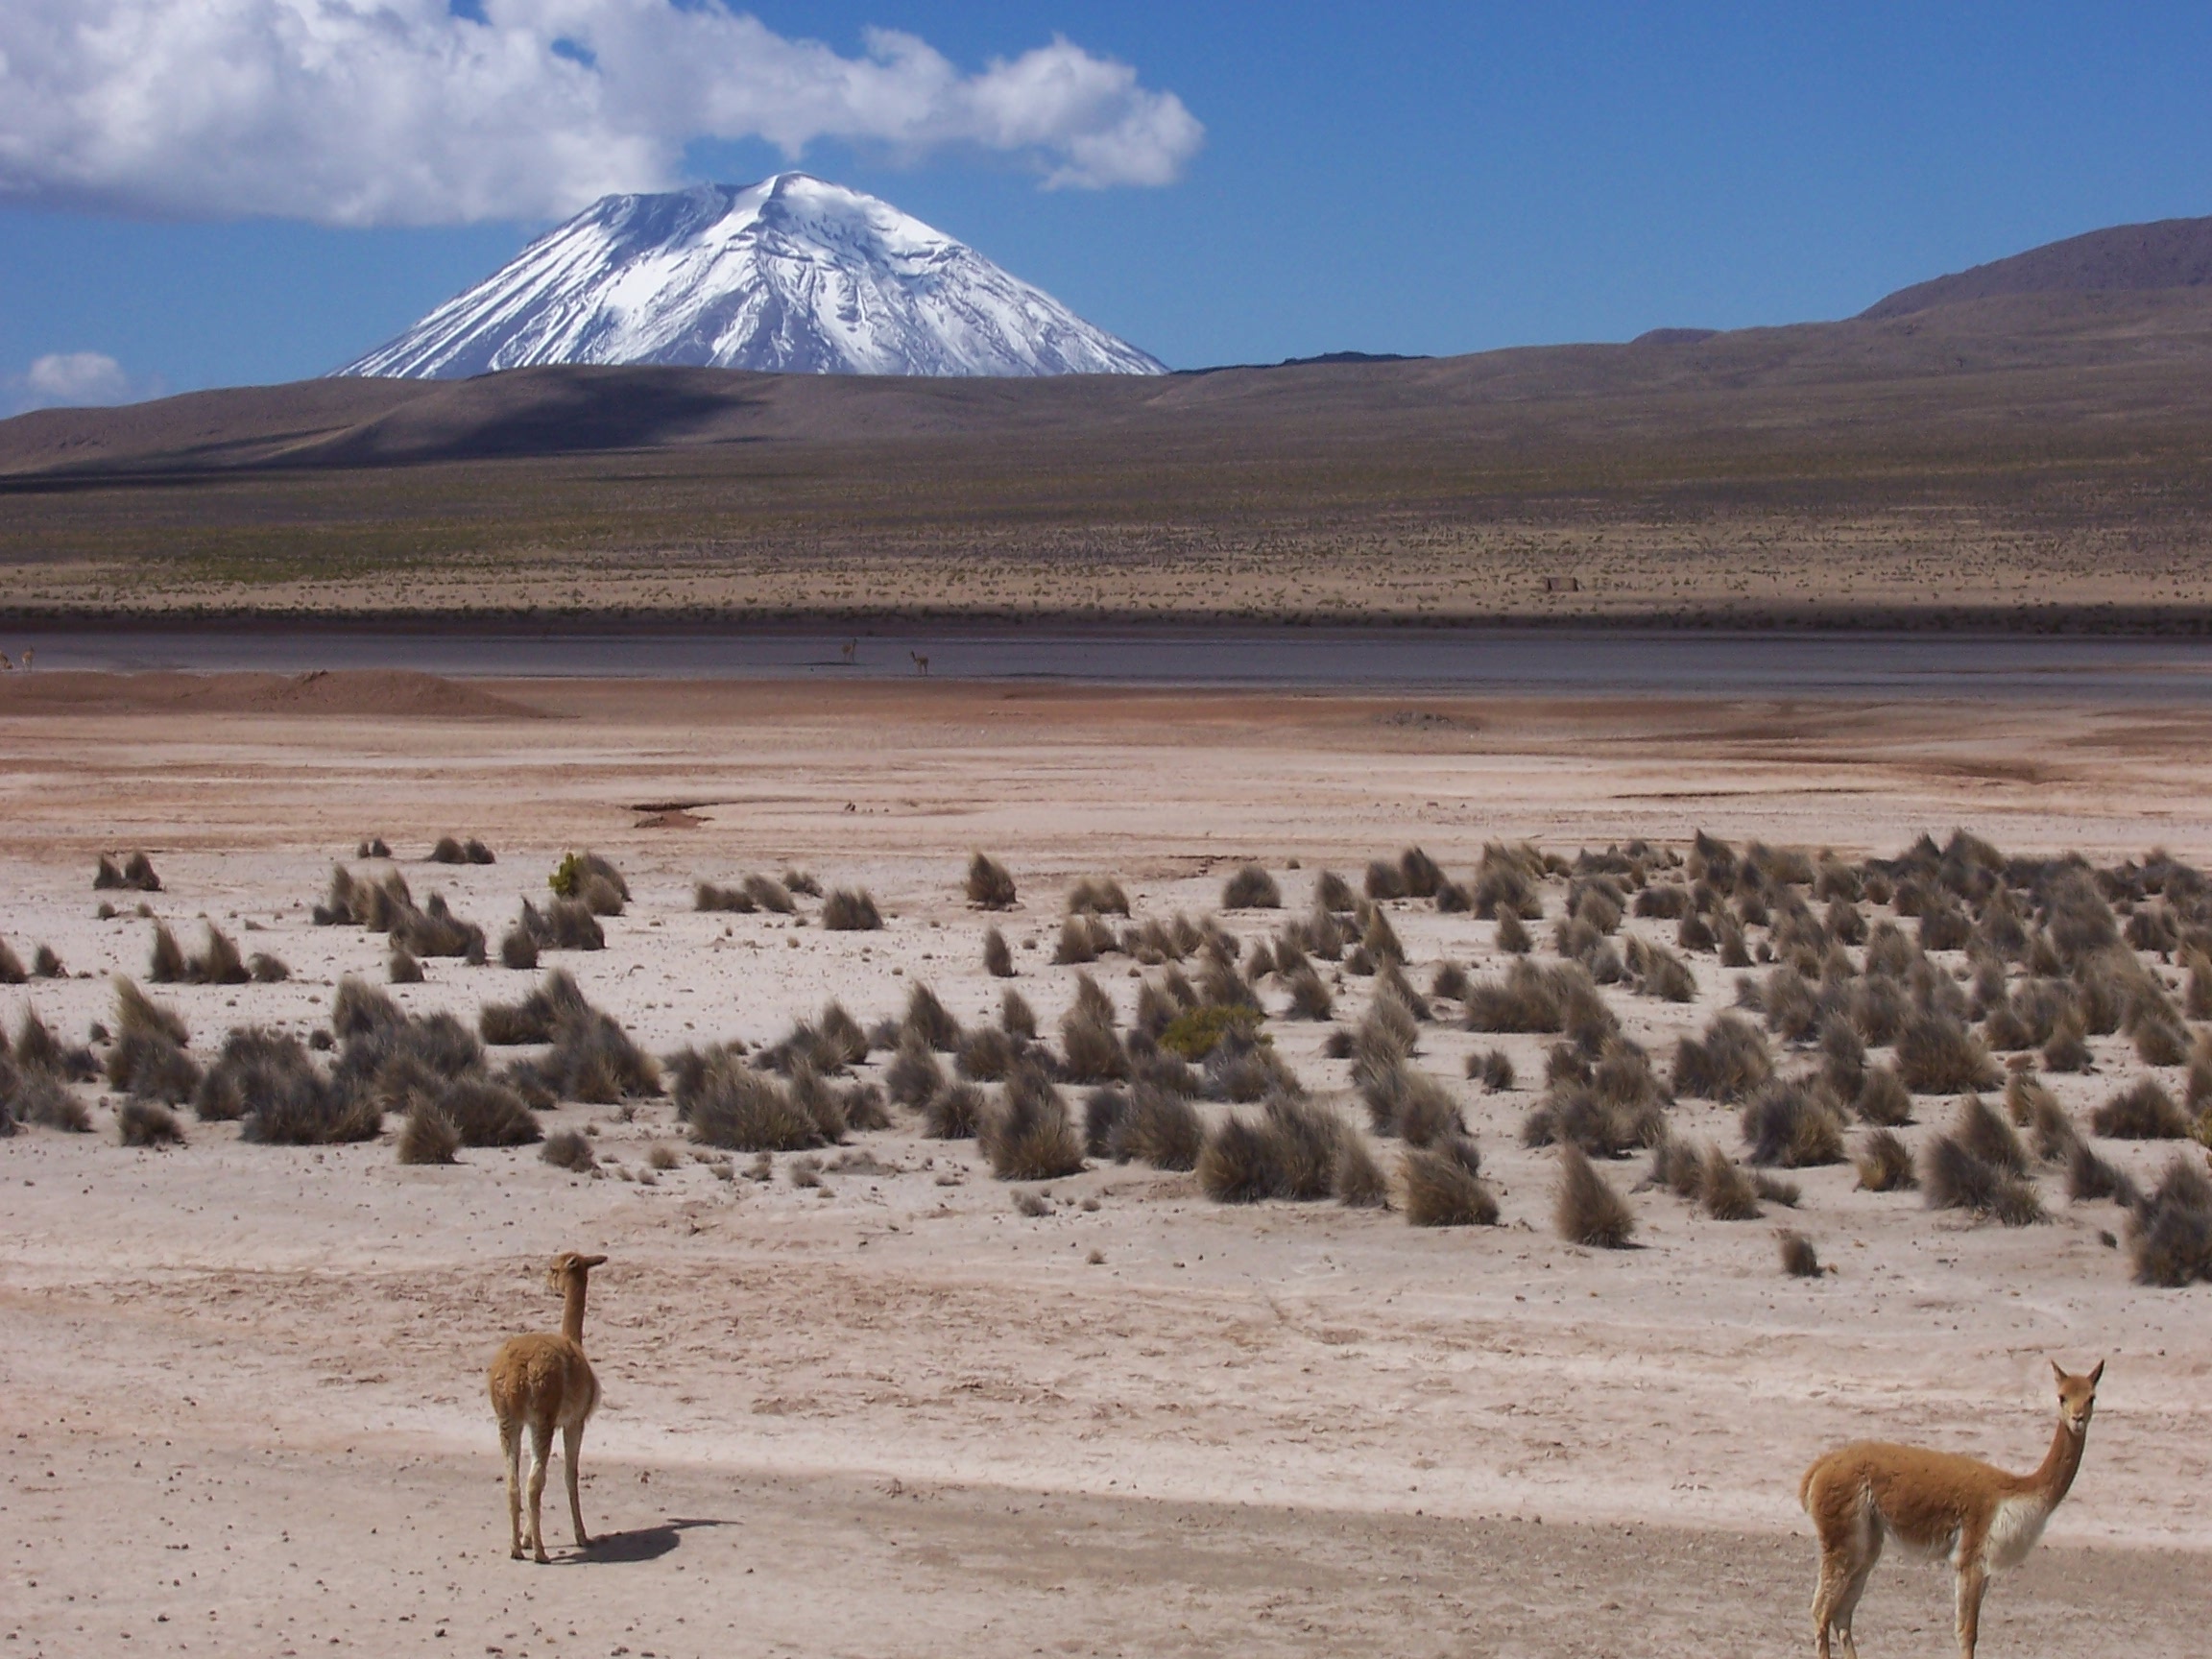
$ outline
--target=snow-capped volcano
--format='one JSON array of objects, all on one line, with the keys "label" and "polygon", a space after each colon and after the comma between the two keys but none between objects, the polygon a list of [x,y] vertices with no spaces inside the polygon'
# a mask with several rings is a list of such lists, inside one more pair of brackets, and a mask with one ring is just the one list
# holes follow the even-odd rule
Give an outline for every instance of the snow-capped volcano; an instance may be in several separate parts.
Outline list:
[{"label": "snow-capped volcano", "polygon": [[703,185],[676,193],[610,196],[532,244],[494,276],[441,306],[397,338],[337,372],[349,375],[454,379],[504,369],[558,364],[708,366],[773,372],[923,375],[1029,375],[1165,373],[1159,360],[1088,323],[967,247],[876,198],[794,172],[746,186]]}]

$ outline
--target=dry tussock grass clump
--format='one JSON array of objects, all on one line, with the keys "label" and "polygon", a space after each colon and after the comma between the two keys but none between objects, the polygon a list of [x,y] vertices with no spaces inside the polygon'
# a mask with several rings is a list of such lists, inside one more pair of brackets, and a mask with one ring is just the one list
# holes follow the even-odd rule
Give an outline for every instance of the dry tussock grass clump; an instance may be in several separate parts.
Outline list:
[{"label": "dry tussock grass clump", "polygon": [[731,1151],[764,1152],[805,1150],[833,1140],[806,1100],[772,1074],[755,1069],[728,1046],[717,1045],[689,1056],[677,1066],[674,1099],[677,1115],[694,1142]]},{"label": "dry tussock grass clump", "polygon": [[1859,1152],[1854,1161],[1861,1189],[1877,1192],[1916,1189],[1918,1181],[1910,1150],[1902,1139],[1888,1129],[1874,1129],[1863,1139]]},{"label": "dry tussock grass clump", "polygon": [[1223,909],[1276,909],[1282,907],[1280,889],[1273,877],[1262,867],[1255,863],[1246,863],[1225,882],[1221,902]]},{"label": "dry tussock grass clump", "polygon": [[1315,879],[1314,902],[1317,909],[1326,915],[1348,914],[1356,911],[1358,900],[1349,882],[1335,872],[1324,868]]},{"label": "dry tussock grass clump", "polygon": [[1384,912],[1378,907],[1371,911],[1360,939],[1359,950],[1373,962],[1403,963],[1406,954],[1403,944]]},{"label": "dry tussock grass clump", "polygon": [[1822,1086],[1803,1080],[1775,1078],[1764,1085],[1743,1108],[1740,1125],[1753,1163],[1764,1166],[1798,1168],[1841,1163],[1845,1155],[1841,1116]]},{"label": "dry tussock grass clump", "polygon": [[1331,1196],[1335,1190],[1344,1129],[1332,1113],[1303,1101],[1278,1097],[1266,1101],[1256,1120],[1232,1112],[1207,1138],[1196,1166],[1201,1189],[1218,1202],[1248,1203],[1272,1198],[1311,1201]]},{"label": "dry tussock grass clump", "polygon": [[977,1139],[989,1108],[988,1098],[982,1091],[972,1084],[954,1083],[938,1091],[923,1106],[926,1134],[940,1141]]},{"label": "dry tussock grass clump", "polygon": [[116,1039],[106,1059],[105,1071],[110,1085],[132,1095],[177,1106],[190,1099],[201,1079],[201,1069],[184,1049],[188,1039],[183,1022],[173,1010],[153,1002],[130,979],[118,976],[116,984]]},{"label": "dry tussock grass clump", "polygon": [[595,1104],[615,1104],[625,1099],[654,1095],[661,1089],[659,1067],[611,1016],[597,1011],[561,1026],[547,1054],[536,1062],[515,1062],[508,1070],[509,1082],[526,1094],[540,1094],[551,1100],[568,1100]]},{"label": "dry tussock grass clump", "polygon": [[1125,918],[1130,915],[1130,901],[1119,883],[1112,878],[1086,878],[1077,881],[1069,892],[1066,908],[1070,915],[1118,915]]},{"label": "dry tussock grass clump", "polygon": [[1973,1155],[1992,1166],[2015,1175],[2025,1174],[2031,1166],[2028,1153],[2011,1125],[1979,1096],[1967,1095],[1959,1102],[1950,1134]]},{"label": "dry tussock grass clump", "polygon": [[1954,1133],[1936,1136],[1921,1154],[1921,1185],[1930,1208],[1963,1210],[2008,1226],[2032,1225],[2046,1218],[2033,1182],[1979,1157]]},{"label": "dry tussock grass clump", "polygon": [[1758,1189],[1750,1174],[1733,1162],[1718,1145],[1707,1145],[1698,1177],[1698,1195],[1707,1214],[1716,1220],[1734,1221],[1756,1219],[1762,1215]]},{"label": "dry tussock grass clump", "polygon": [[907,1002],[901,1023],[902,1034],[914,1036],[936,1053],[957,1052],[963,1034],[960,1023],[928,985],[917,981],[910,989]]},{"label": "dry tussock grass clump", "polygon": [[1290,998],[1288,1010],[1289,1017],[1306,1021],[1325,1022],[1333,1018],[1334,1009],[1334,997],[1316,970],[1309,963],[1299,968],[1288,976],[1287,987]]},{"label": "dry tussock grass clump", "polygon": [[517,926],[532,942],[532,959],[540,950],[597,950],[605,948],[605,935],[597,918],[581,901],[555,898],[542,913],[525,898]]},{"label": "dry tussock grass clump", "polygon": [[1363,877],[1363,891],[1366,899],[1378,902],[1403,899],[1407,896],[1403,876],[1398,866],[1389,860],[1378,858],[1368,861]]},{"label": "dry tussock grass clump", "polygon": [[421,963],[402,945],[394,949],[388,960],[387,973],[389,982],[394,984],[420,983],[425,978]]},{"label": "dry tussock grass clump", "polygon": [[1585,1154],[1571,1141],[1560,1144],[1560,1175],[1554,1198],[1553,1221],[1560,1235],[1571,1242],[1592,1247],[1614,1249],[1625,1248],[1631,1240],[1636,1227],[1633,1212],[1625,1199],[1599,1173]]},{"label": "dry tussock grass clump", "polygon": [[2073,1073],[2087,1070],[2093,1062],[2093,1055],[2086,1041],[2083,1025],[2078,1017],[2069,1014],[2060,1022],[2041,1050],[2041,1058],[2046,1070]]},{"label": "dry tussock grass clump", "polygon": [[602,890],[600,897],[616,907],[601,912],[593,902],[594,913],[618,915],[632,896],[628,883],[613,861],[587,850],[567,853],[547,879],[547,886],[557,898],[579,899],[592,904],[592,895],[589,890],[593,882],[599,883]]},{"label": "dry tussock grass clump", "polygon": [[962,1076],[979,1082],[997,1082],[1005,1077],[1017,1060],[1017,1049],[1012,1040],[997,1027],[983,1026],[964,1037],[956,1055],[956,1067]]},{"label": "dry tussock grass clump", "polygon": [[1896,1037],[1895,1063],[1900,1078],[1913,1094],[1949,1094],[1995,1088],[2002,1082],[2002,1072],[1982,1041],[1955,1018],[1942,1012],[1927,1011],[1911,1020]]},{"label": "dry tussock grass clump", "polygon": [[[53,1071],[35,1066],[17,1067],[12,1062],[0,1061],[0,1114],[27,1123],[69,1133],[90,1133],[93,1124],[88,1110]],[[133,1094],[130,1099],[148,1098],[148,1093]]]},{"label": "dry tussock grass clump", "polygon": [[1458,1106],[1442,1083],[1398,1059],[1375,1071],[1360,1090],[1375,1133],[1403,1139],[1409,1146],[1424,1147],[1442,1138],[1462,1133],[1465,1127]]},{"label": "dry tussock grass clump", "polygon": [[[188,958],[165,923],[156,922],[153,930],[147,976],[152,983],[168,984],[186,982],[189,977]],[[14,982],[20,982],[22,977],[20,964],[16,962]]]},{"label": "dry tussock grass clump", "polygon": [[1186,1096],[1152,1082],[1140,1079],[1129,1091],[1125,1109],[1115,1118],[1105,1137],[1104,1151],[1121,1163],[1137,1161],[1164,1170],[1188,1171],[1195,1168],[1204,1146],[1204,1124],[1195,1107]]},{"label": "dry tussock grass clump", "polygon": [[426,1097],[418,1100],[405,1116],[396,1144],[397,1160],[403,1166],[441,1166],[454,1164],[461,1142],[460,1132],[449,1118]]},{"label": "dry tussock grass clump", "polygon": [[1525,1117],[1522,1133],[1523,1144],[1531,1147],[1569,1143],[1591,1155],[1613,1158],[1664,1142],[1667,1132],[1663,1106],[1655,1096],[1647,1094],[1610,1095],[1589,1081],[1566,1073],[1551,1080],[1543,1100]]},{"label": "dry tussock grass clump", "polygon": [[[552,1042],[564,1024],[588,1016],[593,1010],[566,970],[554,970],[518,1004],[487,1003],[480,1008],[478,1025],[483,1041],[493,1046],[516,1046]],[[397,1022],[402,1016],[390,998],[349,978],[340,983],[332,1026],[342,1038],[380,1023]]]},{"label": "dry tussock grass clump", "polygon": [[865,889],[840,889],[830,892],[824,902],[821,916],[821,926],[828,931],[870,931],[882,929],[883,921],[876,902]]},{"label": "dry tussock grass clump", "polygon": [[1083,1121],[1086,1145],[1090,1155],[1095,1157],[1107,1156],[1114,1130],[1127,1114],[1130,1102],[1128,1093],[1118,1086],[1103,1086],[1091,1090],[1085,1097]]},{"label": "dry tussock grass clump", "polygon": [[183,1144],[184,1131],[176,1117],[167,1107],[153,1101],[128,1097],[118,1109],[117,1121],[119,1142],[126,1147],[154,1148]]},{"label": "dry tussock grass clump", "polygon": [[1016,970],[1010,947],[1002,932],[994,926],[986,931],[983,940],[983,959],[986,972],[991,977],[1004,979],[1016,976]]},{"label": "dry tussock grass clump", "polygon": [[2078,1142],[2070,1148],[2066,1163],[2067,1190],[2070,1201],[2079,1202],[2111,1199],[2130,1210],[2141,1202],[2141,1194],[2130,1177],[2096,1154],[2086,1142]]},{"label": "dry tussock grass clump", "polygon": [[756,913],[758,906],[751,894],[742,885],[721,885],[702,878],[695,882],[693,892],[694,909],[699,912],[748,914]]},{"label": "dry tussock grass clump", "polygon": [[239,1118],[241,1139],[255,1143],[297,1145],[346,1143],[375,1139],[381,1128],[383,1108],[370,1088],[348,1088],[321,1075],[303,1046],[289,1034],[248,1029],[232,1032],[195,1097],[195,1111],[204,1118]]},{"label": "dry tussock grass clump", "polygon": [[2170,1163],[2154,1190],[2135,1204],[2128,1227],[2128,1246],[2136,1282],[2147,1286],[2177,1287],[2200,1281],[2212,1281],[2212,1179],[2208,1179],[2201,1161],[2191,1155],[2176,1155]]},{"label": "dry tussock grass clump", "polygon": [[1479,920],[1502,920],[1508,915],[1519,921],[1540,920],[1543,913],[1540,885],[1547,872],[1542,855],[1531,846],[1508,847],[1498,842],[1485,845],[1473,883],[1475,913]]},{"label": "dry tussock grass clump", "polygon": [[1484,1226],[1497,1224],[1501,1213],[1494,1194],[1479,1175],[1479,1158],[1473,1142],[1455,1136],[1439,1141],[1431,1146],[1408,1148],[1402,1159],[1407,1218],[1411,1225],[1427,1227]]},{"label": "dry tussock grass clump", "polygon": [[1803,1235],[1792,1230],[1785,1229],[1777,1234],[1782,1268],[1786,1275],[1800,1278],[1819,1278],[1824,1271],[1813,1242]]},{"label": "dry tussock grass clump", "polygon": [[1130,1068],[1128,1053],[1110,1020],[1079,1004],[1063,1017],[1060,1027],[1063,1075],[1076,1083],[1104,1083],[1127,1078]]},{"label": "dry tussock grass clump", "polygon": [[543,1137],[540,1119],[516,1091],[484,1077],[465,1075],[447,1080],[434,1094],[420,1095],[410,1115],[428,1106],[442,1119],[452,1126],[462,1144],[471,1147],[510,1147],[535,1143]]},{"label": "dry tussock grass clump", "polygon": [[1077,1173],[1084,1167],[1085,1146],[1062,1095],[1041,1070],[1025,1067],[1009,1079],[998,1110],[986,1114],[977,1135],[978,1144],[998,1180],[1050,1180]]},{"label": "dry tussock grass clump", "polygon": [[1062,925],[1053,957],[1055,965],[1085,964],[1094,962],[1103,951],[1112,948],[1114,943],[1111,932],[1091,914],[1075,914],[1068,917]]},{"label": "dry tussock grass clump", "polygon": [[792,915],[796,913],[796,903],[786,884],[771,877],[756,873],[743,878],[742,889],[757,910],[779,915]]},{"label": "dry tussock grass clump", "polygon": [[93,886],[95,890],[114,890],[147,892],[162,891],[162,882],[144,852],[132,852],[118,868],[110,855],[103,854],[98,856]]},{"label": "dry tussock grass clump", "polygon": [[1694,974],[1681,958],[1659,945],[1632,935],[1626,943],[1625,960],[1627,969],[1641,994],[1671,1002],[1687,1003],[1695,1000],[1697,988]]},{"label": "dry tussock grass clump", "polygon": [[2007,1081],[2006,1099],[2008,1111],[2015,1125],[2030,1129],[2033,1153],[2042,1163],[2063,1165],[2080,1137],[2075,1123],[2054,1094],[2028,1071],[2015,1070]]},{"label": "dry tussock grass clump", "polygon": [[1019,1044],[1037,1041],[1039,1028],[1036,1015],[1030,1005],[1019,991],[1009,987],[1002,991],[998,1027]]},{"label": "dry tussock grass clump", "polygon": [[1683,1037],[1678,1041],[1672,1067],[1672,1089],[1676,1094],[1708,1098],[1726,1105],[1745,1099],[1773,1076],[1773,1061],[1765,1036],[1758,1028],[1736,1014],[1722,1012],[1709,1021],[1700,1039]]},{"label": "dry tussock grass clump", "polygon": [[468,861],[461,840],[451,835],[443,835],[436,841],[427,858],[426,862],[447,865],[461,865]]},{"label": "dry tussock grass clump", "polygon": [[589,1174],[597,1167],[597,1161],[589,1139],[578,1130],[562,1130],[547,1138],[539,1156],[545,1163],[573,1174]]},{"label": "dry tussock grass clump", "polygon": [[1652,1145],[1652,1167],[1644,1179],[1645,1186],[1657,1186],[1691,1203],[1699,1203],[1705,1195],[1705,1156],[1687,1142],[1680,1142],[1670,1134]]},{"label": "dry tussock grass clump", "polygon": [[1560,1033],[1566,1026],[1570,976],[1584,972],[1567,963],[1550,969],[1526,961],[1511,962],[1503,980],[1479,981],[1470,987],[1466,1004],[1465,1023],[1469,1030],[1490,1033]]},{"label": "dry tussock grass clump", "polygon": [[1853,1101],[1854,1109],[1863,1122],[1887,1127],[1900,1127],[1912,1123],[1912,1096],[1893,1069],[1888,1067],[1868,1067]]},{"label": "dry tussock grass clump", "polygon": [[973,853],[965,878],[964,889],[967,902],[972,905],[988,910],[1000,911],[1010,909],[1018,902],[1018,890],[1013,878],[1004,866],[978,850]]},{"label": "dry tussock grass clump", "polygon": [[1384,1209],[1389,1208],[1389,1191],[1387,1179],[1380,1163],[1362,1136],[1348,1133],[1340,1137],[1333,1181],[1333,1190],[1338,1201],[1347,1208]]},{"label": "dry tussock grass clump", "polygon": [[1440,866],[1418,846],[1409,846],[1402,851],[1398,862],[1400,884],[1405,897],[1419,900],[1440,899],[1451,885]]},{"label": "dry tussock grass clump", "polygon": [[2146,1077],[2101,1103],[2091,1114],[2091,1127],[2096,1135],[2110,1139],[2142,1140],[2178,1140],[2190,1138],[2195,1127],[2187,1114],[2157,1080]]}]

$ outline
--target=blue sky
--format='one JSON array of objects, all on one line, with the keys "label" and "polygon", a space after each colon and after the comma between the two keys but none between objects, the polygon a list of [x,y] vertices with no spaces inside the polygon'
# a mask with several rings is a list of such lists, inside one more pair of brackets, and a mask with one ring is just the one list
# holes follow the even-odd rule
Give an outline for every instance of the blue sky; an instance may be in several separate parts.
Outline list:
[{"label": "blue sky", "polygon": [[[960,78],[1066,38],[1081,61],[1134,71],[1130,99],[1175,102],[1204,132],[1059,189],[1040,180],[1077,165],[1062,126],[1031,144],[987,137],[969,114],[893,138],[819,136],[798,164],[887,197],[1180,368],[1351,349],[1448,353],[1531,343],[1622,339],[1657,325],[1730,326],[1847,315],[1902,284],[2107,223],[2212,213],[2212,7],[1340,6],[847,3],[752,7],[769,43],[819,40],[844,61],[864,59],[871,26],[916,36]],[[400,226],[407,182],[372,179],[347,225],[315,193],[348,165],[285,142],[282,117],[237,139],[201,138],[153,161],[112,162],[98,129],[23,126],[25,52],[0,24],[0,157],[32,145],[32,163],[0,163],[0,411],[37,398],[26,378],[35,360],[78,352],[114,359],[108,394],[282,380],[321,373],[387,337],[499,264],[554,216],[506,161],[452,195],[464,223]],[[688,137],[675,172],[742,181],[788,163],[760,137]],[[408,108],[407,142],[465,162],[497,138],[448,132],[469,110]],[[161,7],[183,0],[11,0],[10,8]]]}]

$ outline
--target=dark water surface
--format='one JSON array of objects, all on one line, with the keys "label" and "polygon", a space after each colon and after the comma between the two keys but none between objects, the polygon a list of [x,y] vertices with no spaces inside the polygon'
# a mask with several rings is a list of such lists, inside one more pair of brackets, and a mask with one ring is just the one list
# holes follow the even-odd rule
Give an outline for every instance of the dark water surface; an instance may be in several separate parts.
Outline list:
[{"label": "dark water surface", "polygon": [[2032,698],[2193,702],[2212,696],[2212,640],[1984,635],[1462,630],[1070,627],[1065,624],[928,627],[860,634],[637,625],[547,629],[452,626],[412,629],[273,623],[147,628],[12,628],[0,644],[12,657],[34,646],[39,669],[308,672],[315,669],[406,668],[453,677],[534,678],[869,679],[920,677],[923,658],[931,679],[1272,688],[1369,688],[1477,693]]}]

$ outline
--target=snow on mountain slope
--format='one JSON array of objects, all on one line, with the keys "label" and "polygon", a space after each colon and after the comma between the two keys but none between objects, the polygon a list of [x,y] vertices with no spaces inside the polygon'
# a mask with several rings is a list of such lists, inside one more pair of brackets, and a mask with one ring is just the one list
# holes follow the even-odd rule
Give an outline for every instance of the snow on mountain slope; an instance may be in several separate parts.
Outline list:
[{"label": "snow on mountain slope", "polygon": [[609,196],[528,247],[506,267],[338,373],[370,376],[457,379],[496,370],[553,364],[707,366],[776,372],[923,375],[1027,375],[1165,373],[1157,359],[1089,324],[967,247],[876,198],[794,172],[747,186],[704,185],[669,194]]}]

